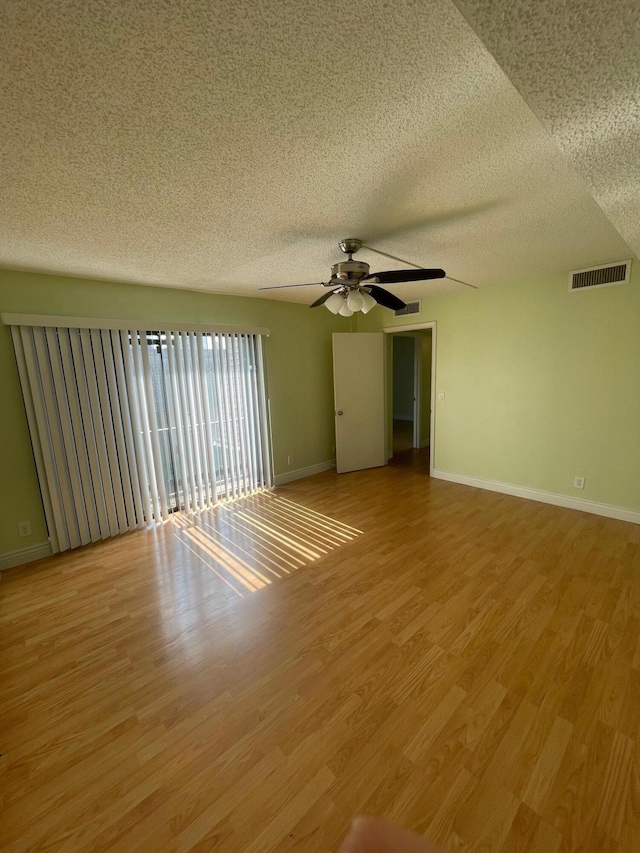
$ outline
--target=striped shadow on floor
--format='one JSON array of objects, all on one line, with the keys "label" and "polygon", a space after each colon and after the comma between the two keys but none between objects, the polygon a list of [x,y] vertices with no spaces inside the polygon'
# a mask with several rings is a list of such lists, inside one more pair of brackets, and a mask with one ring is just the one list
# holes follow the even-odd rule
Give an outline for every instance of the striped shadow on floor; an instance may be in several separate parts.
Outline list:
[{"label": "striped shadow on floor", "polygon": [[263,492],[196,514],[181,513],[172,517],[171,523],[175,528],[175,536],[187,548],[212,572],[239,596],[258,590],[295,571],[302,566],[318,559],[358,537],[362,531],[269,492]]}]

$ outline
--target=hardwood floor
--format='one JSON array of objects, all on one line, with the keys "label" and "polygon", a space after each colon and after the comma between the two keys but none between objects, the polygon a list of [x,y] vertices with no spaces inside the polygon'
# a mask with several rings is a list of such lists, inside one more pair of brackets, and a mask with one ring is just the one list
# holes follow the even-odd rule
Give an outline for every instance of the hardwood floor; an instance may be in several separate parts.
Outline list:
[{"label": "hardwood floor", "polygon": [[393,452],[396,453],[413,448],[413,421],[406,421],[394,419],[392,436],[393,442]]},{"label": "hardwood floor", "polygon": [[339,477],[329,473],[282,487],[277,492],[208,513],[194,523],[179,517],[157,530],[140,532],[2,574],[0,846],[9,851],[310,851],[336,851],[354,812],[385,815],[458,851],[527,851],[537,853],[640,850],[640,527],[431,479],[419,468],[391,466]]}]

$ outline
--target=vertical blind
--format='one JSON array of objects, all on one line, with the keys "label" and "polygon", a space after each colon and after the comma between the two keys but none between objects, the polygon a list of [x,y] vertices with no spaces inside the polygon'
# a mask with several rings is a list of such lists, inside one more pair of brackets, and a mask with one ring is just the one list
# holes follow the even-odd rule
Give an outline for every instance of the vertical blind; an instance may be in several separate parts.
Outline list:
[{"label": "vertical blind", "polygon": [[173,510],[200,511],[224,500],[251,494],[271,484],[268,429],[261,335],[257,334],[11,325],[11,330],[49,534],[54,552],[66,550],[166,519]]}]

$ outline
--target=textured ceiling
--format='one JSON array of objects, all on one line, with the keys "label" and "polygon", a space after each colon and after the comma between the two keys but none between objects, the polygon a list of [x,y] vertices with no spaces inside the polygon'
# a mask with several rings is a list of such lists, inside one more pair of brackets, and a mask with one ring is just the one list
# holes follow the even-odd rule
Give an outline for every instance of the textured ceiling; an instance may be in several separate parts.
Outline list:
[{"label": "textured ceiling", "polygon": [[609,218],[636,253],[640,256],[640,6],[637,0],[574,0],[560,3],[554,0],[455,0],[457,5],[536,114],[551,132],[556,143],[570,159]]},{"label": "textured ceiling", "polygon": [[[355,236],[419,264],[443,266],[452,276],[477,284],[571,269],[628,257],[630,250],[588,192],[588,187],[450,0],[355,0],[347,6],[337,0],[305,4],[295,0],[257,3],[253,0],[150,0],[134,3],[124,0],[24,0],[0,6],[0,188],[0,266],[258,296],[258,286],[327,279],[340,237]],[[444,282],[393,287],[403,299],[460,286]],[[317,296],[317,288],[268,291],[260,296],[309,302]],[[363,251],[360,256],[378,270],[398,266]]]}]

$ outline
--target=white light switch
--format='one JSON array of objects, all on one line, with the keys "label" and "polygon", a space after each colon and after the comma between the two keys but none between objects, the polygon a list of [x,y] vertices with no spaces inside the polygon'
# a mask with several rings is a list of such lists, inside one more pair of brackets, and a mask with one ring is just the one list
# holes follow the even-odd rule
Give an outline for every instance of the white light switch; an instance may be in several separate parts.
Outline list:
[{"label": "white light switch", "polygon": [[444,403],[445,401],[445,393],[443,392],[439,392],[438,395],[438,401]]}]

